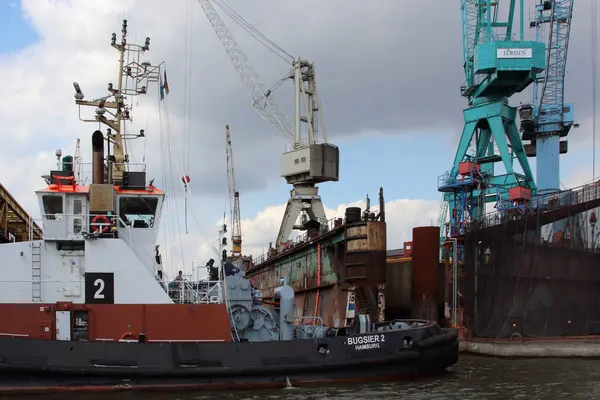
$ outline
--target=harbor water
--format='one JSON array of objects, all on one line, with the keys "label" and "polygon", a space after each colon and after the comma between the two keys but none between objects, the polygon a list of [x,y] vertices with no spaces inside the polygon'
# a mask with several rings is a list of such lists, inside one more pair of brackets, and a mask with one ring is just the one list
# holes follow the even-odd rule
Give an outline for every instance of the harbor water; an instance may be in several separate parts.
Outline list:
[{"label": "harbor water", "polygon": [[18,400],[33,399],[58,399],[87,400],[97,399],[126,400],[205,400],[212,399],[225,400],[229,399],[244,400],[278,400],[288,399],[301,400],[334,399],[355,400],[366,399],[370,400],[381,399],[463,399],[529,399],[600,399],[600,361],[593,359],[542,359],[514,360],[462,355],[459,363],[451,368],[448,373],[438,377],[421,379],[416,381],[383,383],[360,385],[340,385],[315,388],[291,388],[278,390],[243,392],[237,391],[213,393],[209,392],[137,393],[133,392],[105,394],[82,394],[11,397]]}]

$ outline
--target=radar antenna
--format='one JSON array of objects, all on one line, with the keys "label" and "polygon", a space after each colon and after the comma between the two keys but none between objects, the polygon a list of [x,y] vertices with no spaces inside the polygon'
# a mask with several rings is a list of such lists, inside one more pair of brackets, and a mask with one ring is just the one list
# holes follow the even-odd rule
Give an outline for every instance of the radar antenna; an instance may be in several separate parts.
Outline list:
[{"label": "radar antenna", "polygon": [[[107,126],[105,140],[113,146],[112,156],[109,149],[107,159],[109,165],[108,172],[108,182],[120,186],[123,182],[123,172],[129,169],[129,156],[127,152],[127,140],[145,137],[143,130],[136,134],[125,134],[125,121],[132,121],[132,106],[126,103],[128,96],[134,96],[146,94],[150,83],[160,81],[163,62],[155,66],[147,61],[139,60],[150,49],[150,40],[148,36],[143,45],[132,44],[127,42],[127,20],[123,19],[120,42],[117,42],[116,32],[111,34],[111,46],[119,52],[119,73],[116,89],[112,83],[108,83],[108,95],[92,100],[85,100],[80,86],[77,82],[73,83],[75,91],[75,101],[79,108],[79,120],[86,122],[102,123]],[[86,118],[81,117],[81,106],[95,107],[95,118]]]}]

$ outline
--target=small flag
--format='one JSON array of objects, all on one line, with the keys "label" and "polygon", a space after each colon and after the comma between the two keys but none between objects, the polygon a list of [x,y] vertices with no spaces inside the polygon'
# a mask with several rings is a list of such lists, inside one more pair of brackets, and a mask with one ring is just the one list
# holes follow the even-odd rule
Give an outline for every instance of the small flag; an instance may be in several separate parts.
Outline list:
[{"label": "small flag", "polygon": [[169,95],[169,89],[167,79],[166,70],[164,70],[164,81],[162,76],[159,75],[160,99],[163,100],[165,95],[165,94]]},{"label": "small flag", "polygon": [[164,71],[164,90],[167,95],[169,94],[169,88],[167,80],[166,69]]},{"label": "small flag", "polygon": [[164,86],[163,82],[162,75],[159,74],[159,84],[160,100],[162,101],[164,98]]}]

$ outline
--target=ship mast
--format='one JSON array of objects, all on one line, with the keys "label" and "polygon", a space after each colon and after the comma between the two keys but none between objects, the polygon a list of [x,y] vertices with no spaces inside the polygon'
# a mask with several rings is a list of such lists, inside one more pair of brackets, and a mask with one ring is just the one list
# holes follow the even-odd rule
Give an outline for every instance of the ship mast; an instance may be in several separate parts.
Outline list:
[{"label": "ship mast", "polygon": [[[120,43],[117,43],[116,33],[112,33],[111,40],[111,46],[119,52],[119,70],[117,88],[115,89],[112,83],[108,83],[108,95],[92,100],[84,100],[84,96],[78,83],[74,82],[76,104],[79,105],[79,117],[81,121],[100,123],[108,127],[104,140],[109,143],[109,147],[107,159],[108,171],[107,183],[118,185],[123,184],[123,172],[131,168],[127,151],[127,140],[146,137],[143,128],[138,134],[126,134],[125,129],[125,121],[132,121],[132,106],[126,103],[128,96],[134,96],[146,94],[150,83],[161,81],[161,68],[164,62],[154,66],[148,61],[140,61],[140,57],[149,51],[150,37],[146,38],[144,45],[131,44],[127,42],[127,20],[123,19]],[[85,119],[81,117],[81,106],[95,107],[95,119]],[[165,73],[165,82],[161,89],[168,90]],[[112,156],[110,152],[110,144],[112,144]]]}]

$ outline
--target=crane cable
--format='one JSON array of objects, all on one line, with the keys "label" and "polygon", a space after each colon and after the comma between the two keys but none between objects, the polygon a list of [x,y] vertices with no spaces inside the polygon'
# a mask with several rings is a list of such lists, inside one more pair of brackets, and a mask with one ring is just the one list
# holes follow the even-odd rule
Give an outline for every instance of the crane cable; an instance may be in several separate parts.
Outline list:
[{"label": "crane cable", "polygon": [[[296,58],[286,51],[262,33],[253,25],[245,19],[227,4],[225,0],[213,0],[213,2],[221,11],[227,15],[238,25],[265,47],[287,63],[292,63]],[[288,74],[273,86],[268,92],[272,92],[291,76]],[[306,110],[312,108],[307,104],[307,100],[305,97],[303,101]],[[301,139],[300,144],[305,145],[309,142]],[[314,134],[314,139],[317,140],[318,130]],[[323,133],[324,142],[326,142],[326,134]],[[290,134],[290,138],[294,139],[294,136]],[[305,91],[301,86],[300,90]],[[319,114],[320,112],[320,105],[319,103]]]},{"label": "crane cable", "polygon": [[191,127],[191,107],[193,90],[190,89],[192,85],[193,57],[193,0],[189,0],[186,4],[185,41],[184,72],[184,104],[182,153],[183,159],[183,173],[181,177],[184,187],[184,217],[185,233],[188,234],[188,187],[189,183],[188,178],[190,169]]},{"label": "crane cable", "polygon": [[[165,258],[170,258],[171,275],[175,277],[175,265],[182,265],[184,261],[183,247],[180,241],[179,246],[181,260],[175,260],[175,250],[176,242],[179,237],[178,233],[180,232],[177,205],[176,199],[173,198],[174,190],[172,193],[172,175],[171,171],[173,160],[171,150],[168,141],[169,129],[165,134],[164,121],[168,116],[168,111],[164,110],[164,120],[163,117],[163,108],[165,108],[161,103],[167,100],[166,96],[164,100],[159,100],[158,111],[159,129],[161,164],[161,177],[165,189],[164,208],[163,215],[175,215],[175,222],[167,218],[165,222],[164,238],[165,248]],[[168,120],[166,123],[168,128]]]},{"label": "crane cable", "polygon": [[591,9],[592,26],[591,30],[592,62],[592,151],[593,161],[592,165],[593,173],[593,182],[596,178],[595,168],[596,158],[596,84],[597,46],[596,39],[597,41],[596,25],[597,21],[596,14],[596,2],[592,0],[591,4],[592,10]]},{"label": "crane cable", "polygon": [[223,12],[229,16],[232,20],[265,47],[284,61],[288,63],[296,59],[293,56],[267,37],[254,26],[240,15],[223,0],[213,0],[214,4]]},{"label": "crane cable", "polygon": [[[177,204],[176,197],[174,197],[175,191],[170,189],[174,186],[173,179],[174,176],[182,176],[183,164],[181,158],[174,155],[172,151],[175,147],[176,137],[175,139],[170,126],[168,104],[168,96],[161,100],[159,100],[158,113],[161,143],[162,175],[163,183],[166,187],[167,193],[171,193],[170,199],[165,199],[166,210],[162,213],[166,215],[171,215],[175,217],[175,221],[166,221],[165,241],[169,242],[174,241],[180,253],[181,263],[175,261],[174,248],[170,255],[172,264],[171,269],[177,264],[183,265],[184,261],[184,255],[183,242],[180,237],[182,231],[179,218],[180,213]],[[208,240],[206,233],[203,229],[197,214],[194,211],[193,203],[191,201],[188,208],[201,236],[205,243],[209,243],[209,247],[215,254],[219,255],[219,252],[212,240]],[[187,187],[187,196],[192,197],[192,193],[191,188]],[[180,186],[186,196],[186,192],[182,181]],[[176,174],[173,169],[178,170]],[[174,212],[169,211],[174,208]]]}]

